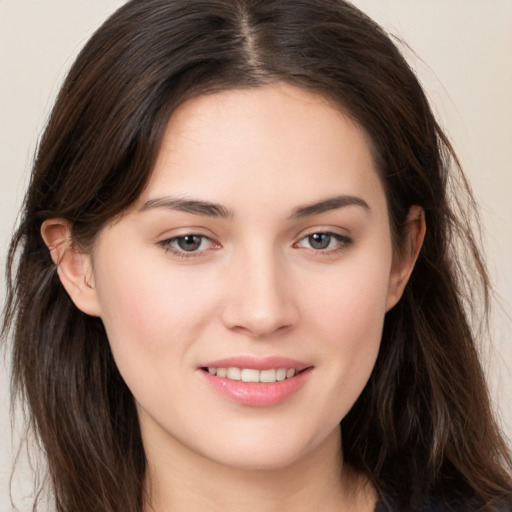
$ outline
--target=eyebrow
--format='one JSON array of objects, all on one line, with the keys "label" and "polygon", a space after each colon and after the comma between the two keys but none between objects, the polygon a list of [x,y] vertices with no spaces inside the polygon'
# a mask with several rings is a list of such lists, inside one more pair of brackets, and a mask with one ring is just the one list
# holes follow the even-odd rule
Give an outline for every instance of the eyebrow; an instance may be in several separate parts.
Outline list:
[{"label": "eyebrow", "polygon": [[175,197],[161,197],[146,201],[139,211],[146,211],[161,208],[174,210],[192,214],[211,217],[228,218],[233,217],[233,212],[229,209],[219,204],[207,201]]},{"label": "eyebrow", "polygon": [[[147,200],[140,209],[140,212],[161,208],[174,210],[203,216],[223,218],[232,218],[234,215],[233,211],[220,204],[207,201],[175,197],[163,197]],[[359,206],[370,212],[370,205],[360,197],[348,195],[339,195],[299,207],[294,208],[290,217],[296,219],[314,215],[350,206]]]},{"label": "eyebrow", "polygon": [[302,218],[350,206],[358,206],[368,211],[372,211],[367,202],[360,197],[348,195],[339,195],[332,197],[317,202],[295,208],[291,214],[291,218]]}]

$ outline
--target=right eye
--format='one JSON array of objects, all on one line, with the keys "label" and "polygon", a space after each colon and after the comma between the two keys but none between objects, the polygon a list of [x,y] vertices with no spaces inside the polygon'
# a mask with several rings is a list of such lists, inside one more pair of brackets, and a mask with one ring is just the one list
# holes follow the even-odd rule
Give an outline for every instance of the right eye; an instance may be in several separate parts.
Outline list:
[{"label": "right eye", "polygon": [[166,251],[182,257],[186,257],[194,255],[194,253],[200,253],[215,247],[215,243],[211,239],[204,235],[196,234],[186,234],[184,235],[170,238],[163,240],[157,243]]}]

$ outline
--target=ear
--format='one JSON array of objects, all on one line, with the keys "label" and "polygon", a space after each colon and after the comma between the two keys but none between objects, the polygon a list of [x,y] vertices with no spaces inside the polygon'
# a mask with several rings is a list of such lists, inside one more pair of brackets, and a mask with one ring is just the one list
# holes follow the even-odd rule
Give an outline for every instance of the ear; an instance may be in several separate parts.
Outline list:
[{"label": "ear", "polygon": [[395,251],[390,276],[388,289],[387,312],[396,305],[400,299],[414,267],[417,258],[423,243],[426,230],[425,216],[423,209],[419,206],[412,206],[409,211],[407,216],[405,228],[405,239],[402,247]]},{"label": "ear", "polygon": [[73,242],[70,223],[64,219],[47,219],[41,226],[41,235],[50,252],[51,257],[57,268],[57,273],[64,288],[76,306],[84,313],[94,316],[100,316],[100,308],[94,283],[92,263],[90,255],[79,250]]}]

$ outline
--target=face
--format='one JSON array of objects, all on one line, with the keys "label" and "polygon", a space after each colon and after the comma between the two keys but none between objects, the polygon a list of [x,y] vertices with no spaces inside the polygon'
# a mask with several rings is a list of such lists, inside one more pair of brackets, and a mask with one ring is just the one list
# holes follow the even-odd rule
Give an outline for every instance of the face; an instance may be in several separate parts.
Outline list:
[{"label": "face", "polygon": [[338,441],[339,421],[346,415],[368,380],[378,353],[384,315],[401,294],[401,267],[394,261],[385,194],[363,131],[319,96],[283,84],[253,89],[228,91],[193,99],[179,107],[169,122],[152,178],[142,196],[121,219],[101,230],[88,263],[93,301],[85,309],[103,319],[117,365],[137,403],[145,445],[191,453],[232,467],[281,468]]}]

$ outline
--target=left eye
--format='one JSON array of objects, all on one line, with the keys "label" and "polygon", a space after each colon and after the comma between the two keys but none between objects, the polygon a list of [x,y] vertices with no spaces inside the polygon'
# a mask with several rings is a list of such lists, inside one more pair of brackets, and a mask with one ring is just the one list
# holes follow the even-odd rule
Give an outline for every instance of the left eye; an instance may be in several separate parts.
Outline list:
[{"label": "left eye", "polygon": [[300,247],[305,247],[320,251],[331,249],[349,244],[351,242],[348,238],[338,234],[329,232],[318,232],[306,236],[299,241],[296,245]]},{"label": "left eye", "polygon": [[187,235],[175,237],[161,241],[160,244],[162,246],[167,250],[180,253],[184,252],[191,253],[205,250],[212,246],[212,241],[207,237],[203,235],[191,234],[187,234]]}]

